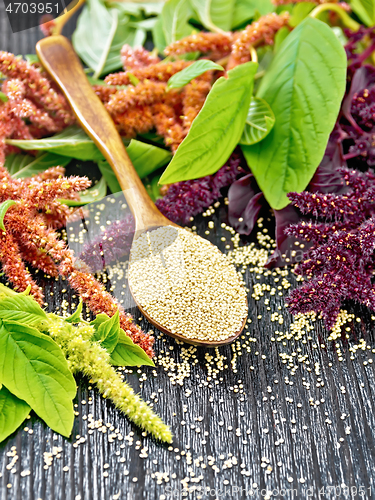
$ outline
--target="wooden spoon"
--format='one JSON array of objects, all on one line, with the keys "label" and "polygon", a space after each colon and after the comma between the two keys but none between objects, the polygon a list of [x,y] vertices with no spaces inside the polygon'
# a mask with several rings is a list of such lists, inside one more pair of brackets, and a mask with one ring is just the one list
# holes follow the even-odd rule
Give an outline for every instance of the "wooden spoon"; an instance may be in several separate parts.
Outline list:
[{"label": "wooden spoon", "polygon": [[[81,64],[70,42],[63,35],[55,35],[40,40],[36,46],[36,51],[41,63],[58,85],[68,100],[79,123],[95,143],[111,166],[118,180],[131,211],[134,217],[136,234],[163,226],[179,227],[164,216],[153,203],[133,166],[120,137],[110,116],[91,86],[84,72]],[[246,323],[246,317],[244,320],[240,330],[234,335],[224,340],[218,341],[204,341],[196,339],[189,339],[183,336],[171,332],[148,315],[133,296],[139,309],[151,324],[155,325],[159,330],[180,341],[199,346],[214,347],[227,344],[235,340],[241,333]]]}]

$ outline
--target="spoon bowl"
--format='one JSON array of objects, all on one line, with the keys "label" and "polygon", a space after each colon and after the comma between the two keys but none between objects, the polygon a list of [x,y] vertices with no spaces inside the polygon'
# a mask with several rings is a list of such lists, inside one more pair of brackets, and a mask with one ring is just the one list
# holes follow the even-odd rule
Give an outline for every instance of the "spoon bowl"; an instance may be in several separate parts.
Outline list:
[{"label": "spoon bowl", "polygon": [[246,316],[244,319],[241,328],[232,336],[224,340],[218,341],[206,341],[195,339],[191,339],[176,333],[173,333],[162,325],[149,316],[145,310],[138,304],[136,305],[145,318],[159,330],[164,333],[178,341],[201,347],[210,348],[218,347],[226,345],[236,340],[241,334],[246,324]]}]

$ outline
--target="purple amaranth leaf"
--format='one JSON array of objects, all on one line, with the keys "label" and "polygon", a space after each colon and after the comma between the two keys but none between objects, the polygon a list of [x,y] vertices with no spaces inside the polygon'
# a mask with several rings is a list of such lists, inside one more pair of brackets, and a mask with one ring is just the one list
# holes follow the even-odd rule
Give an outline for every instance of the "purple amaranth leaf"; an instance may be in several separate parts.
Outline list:
[{"label": "purple amaranth leaf", "polygon": [[364,130],[359,125],[352,114],[353,108],[358,103],[356,102],[358,94],[362,92],[365,89],[369,90],[375,85],[375,67],[368,65],[364,65],[357,69],[353,75],[349,91],[343,101],[341,109],[342,113],[352,126],[360,135],[364,133]]},{"label": "purple amaranth leaf", "polygon": [[229,222],[234,229],[239,233],[249,235],[252,231],[262,206],[266,206],[266,202],[263,193],[260,191],[253,174],[249,174],[234,182],[230,187],[228,193],[228,198],[229,202],[228,209]]},{"label": "purple amaranth leaf", "polygon": [[286,233],[285,229],[291,225],[301,222],[301,213],[291,204],[280,210],[274,210],[275,220],[276,249],[275,250],[268,260],[265,266],[269,268],[280,267],[302,261],[304,251],[311,245],[305,243],[304,250],[299,247],[300,243],[299,239],[292,234]]},{"label": "purple amaranth leaf", "polygon": [[346,134],[337,126],[333,132],[332,132],[323,158],[308,186],[307,190],[311,192],[329,193],[340,194],[347,191],[347,187],[345,186],[341,172],[339,170],[340,167],[346,166],[346,162],[342,159],[342,147],[341,143]]}]

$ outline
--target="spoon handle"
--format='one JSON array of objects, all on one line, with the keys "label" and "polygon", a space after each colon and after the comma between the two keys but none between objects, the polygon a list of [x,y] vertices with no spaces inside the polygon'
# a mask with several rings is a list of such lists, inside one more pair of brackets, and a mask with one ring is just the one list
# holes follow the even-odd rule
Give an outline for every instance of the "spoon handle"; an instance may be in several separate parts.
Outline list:
[{"label": "spoon handle", "polygon": [[64,36],[58,35],[44,38],[37,43],[36,52],[44,68],[56,82],[66,97],[79,123],[95,143],[111,166],[125,195],[127,202],[135,218],[137,230],[165,223],[166,219],[158,210],[152,201],[133,166],[120,137],[110,116],[91,86],[84,72],[81,64],[71,44]]}]

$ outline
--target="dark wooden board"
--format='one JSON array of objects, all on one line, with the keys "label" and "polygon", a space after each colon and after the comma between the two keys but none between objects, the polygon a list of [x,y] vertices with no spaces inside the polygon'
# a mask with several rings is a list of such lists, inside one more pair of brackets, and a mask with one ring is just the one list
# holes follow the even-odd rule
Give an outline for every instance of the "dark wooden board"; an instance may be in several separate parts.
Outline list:
[{"label": "dark wooden board", "polygon": [[[153,500],[167,498],[183,498],[181,480],[189,477],[189,487],[200,486],[203,492],[189,492],[188,498],[267,498],[267,491],[271,492],[270,498],[300,499],[373,498],[375,471],[375,423],[374,402],[375,388],[374,363],[369,363],[375,343],[373,322],[368,310],[348,304],[348,310],[363,320],[352,324],[348,339],[338,340],[344,360],[340,361],[335,342],[325,342],[328,335],[319,321],[311,335],[314,340],[298,345],[310,364],[301,364],[293,377],[279,356],[280,352],[292,352],[294,345],[292,340],[285,343],[271,341],[276,329],[287,331],[291,320],[283,307],[283,297],[276,293],[269,302],[270,312],[262,300],[249,299],[251,323],[249,332],[258,341],[252,344],[250,352],[238,357],[237,372],[230,367],[220,373],[217,380],[207,382],[206,349],[198,351],[197,362],[191,366],[191,375],[182,386],[171,384],[170,378],[160,365],[156,367],[156,378],[152,369],[142,369],[148,378],[142,383],[136,369],[125,377],[147,401],[157,392],[155,409],[172,428],[175,437],[172,449],[141,435],[113,406],[88,385],[88,380],[79,380],[79,389],[76,401],[78,413],[71,440],[55,434],[34,417],[26,423],[33,433],[24,430],[26,424],[0,447],[0,500],[34,500],[93,500],[106,499]],[[1,4],[0,9],[0,48],[17,53],[31,53],[39,34],[36,29],[12,35]],[[133,444],[129,440],[109,439],[110,433],[88,428],[88,414],[96,420],[102,419],[125,437],[133,432]],[[170,355],[179,361],[182,347],[166,337],[156,340],[155,353],[173,348]],[[51,311],[61,299],[62,283],[46,283],[46,293]],[[220,220],[225,220],[225,206],[216,216],[216,229],[212,231],[213,240],[222,245],[220,238],[225,232],[220,226]],[[248,272],[245,276],[252,292],[254,282],[274,283],[274,276],[257,278]],[[352,360],[350,346],[358,343],[362,337],[372,349],[360,350]],[[282,312],[284,319],[282,327],[269,319],[272,312]],[[230,361],[232,354],[231,346],[218,350]],[[199,221],[199,232],[203,235],[208,221],[202,217]],[[18,458],[13,467],[9,468],[14,449]],[[315,373],[316,362],[320,367],[320,376]],[[324,342],[327,346],[324,350],[317,345]],[[149,325],[142,321],[141,326],[148,330]],[[310,405],[310,398],[319,404]],[[191,452],[191,463],[186,457]],[[284,382],[287,376],[292,384]]]}]

